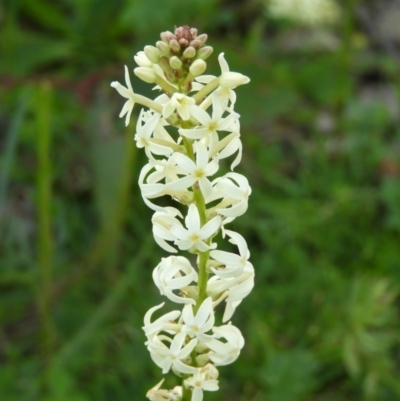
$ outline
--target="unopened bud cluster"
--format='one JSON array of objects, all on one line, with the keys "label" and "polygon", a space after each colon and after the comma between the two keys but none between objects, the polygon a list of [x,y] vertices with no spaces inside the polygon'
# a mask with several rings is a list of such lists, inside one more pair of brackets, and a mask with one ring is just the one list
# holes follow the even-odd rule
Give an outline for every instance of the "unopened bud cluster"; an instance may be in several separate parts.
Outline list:
[{"label": "unopened bud cluster", "polygon": [[[231,166],[231,171],[240,163],[242,152],[239,116],[234,110],[236,99],[235,87],[250,82],[248,77],[230,70],[222,52],[218,57],[221,70],[220,76],[202,75],[207,66],[205,60],[212,54],[212,47],[206,46],[207,34],[198,35],[197,30],[184,26],[175,29],[174,33],[164,31],[155,46],[147,46],[133,57],[139,67],[134,69],[135,75],[146,82],[155,84],[162,93],[153,100],[135,93],[131,85],[128,68],[125,67],[126,88],[116,81],[111,84],[126,100],[120,114],[128,126],[134,105],[138,103],[143,106],[137,122],[135,140],[138,147],[143,149],[149,160],[140,173],[139,184],[144,202],[154,211],[152,222],[154,239],[161,248],[172,255],[163,258],[153,271],[153,279],[162,296],[182,307],[155,318],[153,316],[165,303],[153,307],[145,314],[143,330],[147,338],[146,345],[153,360],[166,375],[170,370],[182,379],[182,385],[169,390],[161,388],[163,380],[147,392],[147,397],[152,401],[202,401],[204,391],[218,391],[218,367],[232,363],[237,359],[244,344],[240,330],[230,322],[236,308],[254,287],[254,271],[245,239],[238,233],[227,228],[228,224],[246,212],[251,189],[245,176],[232,171],[218,177],[220,160],[234,156]],[[218,249],[215,238],[219,233],[238,249],[237,254]],[[182,207],[160,206],[152,200],[168,196]],[[221,326],[216,325],[215,310],[220,303],[225,303]],[[189,252],[189,258],[177,255],[178,250]]]},{"label": "unopened bud cluster", "polygon": [[140,52],[135,56],[135,60],[140,67],[135,68],[134,73],[141,79],[149,83],[156,83],[157,75],[163,77],[169,82],[177,86],[182,93],[188,93],[192,88],[192,82],[194,78],[202,74],[206,68],[206,64],[205,60],[210,56],[213,50],[211,46],[205,46],[207,39],[207,34],[197,35],[197,29],[184,26],[175,29],[174,33],[168,31],[161,33],[161,40],[156,43],[156,47],[149,45],[144,47],[144,52]]}]

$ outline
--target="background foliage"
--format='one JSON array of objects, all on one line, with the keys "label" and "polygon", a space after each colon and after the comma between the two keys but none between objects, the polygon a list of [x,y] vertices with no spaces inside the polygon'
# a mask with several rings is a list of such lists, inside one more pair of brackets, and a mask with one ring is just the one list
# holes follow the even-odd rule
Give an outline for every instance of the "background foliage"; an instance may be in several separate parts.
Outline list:
[{"label": "background foliage", "polygon": [[[151,212],[143,205],[136,181],[145,159],[133,144],[134,120],[127,129],[117,117],[123,101],[108,83],[123,79],[123,64],[134,67],[132,56],[146,44],[154,44],[160,32],[185,23],[209,34],[209,43],[216,49],[209,62],[209,72],[218,74],[217,54],[223,50],[232,69],[252,77],[251,84],[237,90],[245,154],[238,171],[249,177],[253,192],[248,213],[235,221],[235,228],[247,238],[256,270],[256,288],[234,315],[233,323],[241,328],[247,343],[238,362],[221,370],[221,392],[206,394],[208,400],[295,401],[400,400],[399,296],[400,282],[400,168],[399,89],[400,35],[398,29],[399,1],[347,1],[339,4],[341,15],[335,23],[310,25],[270,15],[267,1],[177,0],[114,0],[4,0],[0,5],[0,69],[1,75],[0,150],[0,398],[9,401],[121,401],[144,398],[145,392],[161,378],[160,370],[151,363],[141,329],[144,312],[162,300],[151,280],[151,271],[163,254],[151,237]],[[151,94],[149,87],[133,77],[135,92]]]}]

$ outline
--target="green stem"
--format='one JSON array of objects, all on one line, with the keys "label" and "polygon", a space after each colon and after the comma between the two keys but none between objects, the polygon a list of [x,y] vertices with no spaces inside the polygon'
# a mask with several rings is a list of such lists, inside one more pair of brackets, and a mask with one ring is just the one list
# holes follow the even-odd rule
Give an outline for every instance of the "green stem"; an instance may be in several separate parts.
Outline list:
[{"label": "green stem", "polygon": [[[183,143],[186,149],[187,153],[187,155],[191,160],[195,161],[194,153],[193,148],[193,147],[190,142],[189,142],[187,138],[183,137]],[[185,128],[184,126],[181,128]]]},{"label": "green stem", "polygon": [[191,391],[190,389],[185,387],[183,381],[184,383],[185,378],[183,378],[182,381],[182,401],[190,401],[191,399]]},{"label": "green stem", "polygon": [[[200,306],[207,296],[207,283],[208,279],[207,264],[208,259],[209,261],[210,250],[205,252],[199,252],[199,259],[198,266],[199,272],[198,283],[199,293],[198,297],[196,301],[195,309],[196,313]],[[200,217],[201,225],[202,226],[207,223],[206,212],[206,208],[204,199],[203,195],[200,190],[197,183],[193,187],[194,196],[196,205],[198,209]],[[207,241],[208,243],[211,241]]]},{"label": "green stem", "polygon": [[[207,262],[209,259],[210,251],[200,252],[198,254],[199,258],[198,265],[199,274],[198,281],[199,294],[196,302],[195,309],[196,313],[202,303],[207,297],[207,285],[208,277],[207,266]],[[202,193],[197,183],[193,184],[193,191],[195,203],[198,210],[200,218],[201,226],[204,226],[207,222],[205,201]],[[183,143],[187,151],[187,155],[193,160],[195,159],[192,144],[185,138],[183,138]],[[208,245],[210,241],[207,241]]]}]

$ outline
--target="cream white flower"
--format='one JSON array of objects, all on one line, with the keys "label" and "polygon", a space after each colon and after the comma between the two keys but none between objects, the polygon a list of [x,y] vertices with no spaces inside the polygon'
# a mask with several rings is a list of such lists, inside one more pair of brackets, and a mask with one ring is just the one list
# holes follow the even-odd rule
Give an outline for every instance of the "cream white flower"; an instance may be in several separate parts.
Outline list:
[{"label": "cream white flower", "polygon": [[215,339],[213,339],[207,343],[208,348],[210,348],[209,358],[213,361],[216,366],[222,366],[230,364],[234,362],[239,356],[240,352],[244,345],[244,339],[239,329],[230,324],[222,326],[213,328],[214,333],[218,336],[219,339],[223,338],[227,341],[225,342]]},{"label": "cream white flower", "polygon": [[171,195],[177,200],[187,204],[193,201],[193,193],[186,190],[174,190],[169,188],[161,181],[165,181],[166,184],[179,180],[178,174],[183,176],[186,172],[180,168],[171,157],[169,159],[155,160],[150,160],[148,164],[143,167],[139,176],[139,185],[142,197],[147,206],[153,210],[158,211],[165,211],[166,208],[158,206],[149,200],[166,195]]},{"label": "cream white flower", "polygon": [[110,84],[117,90],[120,95],[128,99],[125,103],[119,115],[121,119],[126,113],[125,125],[127,126],[129,123],[131,114],[135,103],[134,94],[130,80],[129,73],[127,66],[125,66],[125,80],[127,87],[122,86],[120,83],[115,81]]},{"label": "cream white flower", "polygon": [[147,179],[147,183],[157,183],[162,180],[165,180],[165,184],[166,183],[174,182],[180,179],[178,175],[184,175],[185,171],[177,165],[176,161],[173,157],[167,158],[169,159],[158,160],[151,165],[155,171],[150,174]]},{"label": "cream white flower", "polygon": [[219,84],[222,88],[229,89],[233,89],[240,85],[244,85],[250,82],[250,79],[242,74],[235,72],[231,72],[227,63],[224,57],[224,53],[221,53],[218,58],[220,64],[221,70],[221,75],[219,78]]},{"label": "cream white flower", "polygon": [[[152,355],[153,359],[158,366],[162,368],[162,372],[165,374],[172,368],[176,370],[177,372],[185,374],[191,374],[196,373],[197,369],[183,362],[190,355],[197,343],[197,339],[193,339],[186,345],[184,345],[186,337],[186,333],[181,332],[175,335],[169,347],[168,347],[157,337],[151,339],[147,344],[148,348]],[[165,337],[161,338],[165,340]]]},{"label": "cream white flower", "polygon": [[224,323],[231,319],[237,307],[246,296],[250,293],[254,286],[254,276],[255,278],[254,268],[250,262],[246,262],[243,272],[240,276],[233,278],[222,278],[216,275],[209,278],[207,285],[207,294],[214,299],[225,299],[226,305],[222,320]]},{"label": "cream white flower", "polygon": [[219,160],[226,158],[237,152],[237,156],[231,165],[231,171],[240,163],[242,156],[242,143],[240,139],[240,134],[238,131],[230,134],[225,137],[221,140],[219,140],[210,144],[210,158],[217,154]]},{"label": "cream white flower", "polygon": [[146,154],[149,159],[154,161],[154,158],[152,154],[168,156],[173,153],[173,149],[167,146],[162,145],[156,142],[152,138],[155,128],[159,121],[161,116],[156,113],[146,122],[142,125],[143,118],[144,114],[144,110],[142,109],[138,119],[136,129],[136,133],[134,138],[137,144],[137,148],[144,148]]},{"label": "cream white flower", "polygon": [[249,262],[247,262],[244,269],[242,275],[235,279],[235,284],[231,286],[229,290],[229,294],[225,301],[226,302],[226,306],[222,320],[224,323],[231,319],[237,307],[242,301],[246,297],[247,297],[252,290],[254,286],[254,280],[255,274],[253,265]]},{"label": "cream white flower", "polygon": [[185,305],[182,312],[182,318],[184,324],[181,331],[187,333],[191,338],[195,337],[201,342],[205,343],[211,340],[214,337],[211,335],[206,333],[210,331],[214,325],[215,321],[214,312],[212,303],[212,299],[210,297],[204,300],[196,314],[194,314],[192,305]]},{"label": "cream white flower", "polygon": [[196,163],[188,157],[180,153],[174,153],[171,158],[186,176],[177,180],[170,182],[166,187],[166,189],[179,190],[186,189],[192,186],[197,182],[203,195],[207,197],[212,191],[212,185],[207,177],[214,175],[218,169],[218,159],[216,158],[209,162],[209,155],[206,146],[200,142],[197,142],[194,146],[196,153]]},{"label": "cream white flower", "polygon": [[145,314],[144,321],[144,326],[141,328],[144,330],[145,334],[148,338],[152,337],[162,331],[168,331],[176,327],[176,323],[174,322],[181,314],[181,312],[177,310],[169,312],[152,322],[151,321],[152,316],[155,311],[162,308],[165,303],[161,303],[161,304],[153,307],[149,309],[149,311]]},{"label": "cream white flower", "polygon": [[151,401],[181,401],[182,397],[182,388],[181,386],[177,386],[172,390],[168,390],[162,389],[160,388],[164,381],[164,379],[162,379],[159,383],[147,392],[146,397]]},{"label": "cream white flower", "polygon": [[205,374],[206,379],[214,379],[214,380],[218,379],[219,375],[218,369],[212,364],[211,363],[207,363],[206,365],[200,368],[200,372]]},{"label": "cream white flower", "polygon": [[221,220],[220,216],[216,216],[201,227],[199,213],[196,205],[192,204],[189,207],[188,213],[185,219],[186,229],[180,224],[175,224],[171,225],[170,232],[176,238],[175,243],[181,250],[188,250],[192,248],[204,252],[210,249],[215,248],[216,244],[207,245],[205,241],[209,239],[219,228],[221,224]]},{"label": "cream white flower", "polygon": [[193,109],[192,113],[194,118],[200,123],[200,127],[191,129],[179,129],[180,136],[181,135],[191,139],[201,139],[206,138],[214,144],[218,141],[217,131],[233,131],[236,127],[234,124],[236,120],[240,117],[238,113],[231,112],[227,117],[223,117],[225,110],[219,96],[214,93],[212,96],[213,111],[211,116],[204,110],[200,107]]},{"label": "cream white flower", "polygon": [[217,206],[216,211],[223,216],[232,217],[236,217],[240,216],[246,212],[248,207],[248,199],[251,193],[251,189],[248,182],[247,178],[237,173],[228,173],[221,179],[216,179],[216,189],[225,197],[220,205]]},{"label": "cream white flower", "polygon": [[250,255],[246,242],[243,237],[239,234],[233,231],[229,230],[225,230],[225,234],[227,234],[230,238],[229,242],[230,242],[238,246],[239,255],[228,252],[217,250],[212,250],[209,255],[214,259],[219,262],[223,265],[223,269],[218,269],[212,268],[213,272],[218,276],[224,278],[239,277],[237,276],[241,275],[248,260]]},{"label": "cream white flower", "polygon": [[165,103],[163,108],[162,115],[166,118],[170,117],[173,112],[177,111],[182,120],[186,121],[191,118],[191,112],[197,108],[198,106],[195,105],[195,100],[187,96],[180,93],[174,93],[167,103]]},{"label": "cream white flower", "polygon": [[[236,93],[232,90],[236,87],[240,85],[249,83],[250,79],[242,74],[230,71],[229,66],[224,57],[224,53],[220,53],[218,57],[219,64],[221,69],[221,75],[219,79],[219,86],[213,94],[207,97],[201,105],[202,108],[207,108],[211,102],[212,96],[217,95],[221,101],[225,110],[232,111],[236,101]],[[217,77],[210,75],[203,75],[196,78],[196,81],[203,84],[207,84]]]},{"label": "cream white flower", "polygon": [[184,384],[188,387],[192,387],[193,388],[191,401],[203,401],[203,391],[216,391],[219,389],[218,384],[218,380],[212,379],[207,379],[206,374],[199,369],[193,376],[185,380]]},{"label": "cream white flower", "polygon": [[139,186],[141,190],[141,193],[143,200],[150,209],[161,212],[165,209],[151,202],[149,199],[153,199],[165,195],[164,190],[165,184],[158,182],[163,179],[163,176],[153,176],[153,179],[149,180],[149,173],[154,170],[157,162],[150,160],[148,164],[143,167],[140,173],[139,178]]},{"label": "cream white flower", "polygon": [[176,249],[169,245],[166,241],[177,241],[178,239],[171,231],[171,227],[179,226],[183,228],[180,222],[174,217],[181,214],[177,209],[171,208],[164,208],[166,210],[158,211],[154,214],[152,218],[153,227],[152,229],[154,238],[158,245],[165,250],[171,253],[177,253]]},{"label": "cream white flower", "polygon": [[162,259],[153,272],[153,279],[161,294],[166,296],[172,301],[177,303],[194,304],[196,303],[194,299],[184,297],[176,295],[173,291],[182,289],[184,287],[190,285],[193,281],[197,282],[197,273],[186,258],[179,256],[171,256]]}]

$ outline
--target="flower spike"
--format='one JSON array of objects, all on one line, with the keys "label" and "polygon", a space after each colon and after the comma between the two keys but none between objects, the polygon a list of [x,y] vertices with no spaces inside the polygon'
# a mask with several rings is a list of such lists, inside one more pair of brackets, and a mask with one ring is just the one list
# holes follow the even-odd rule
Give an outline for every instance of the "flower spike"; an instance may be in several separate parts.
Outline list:
[{"label": "flower spike", "polygon": [[[208,36],[186,25],[169,31],[162,32],[156,46],[147,46],[133,57],[137,65],[133,73],[140,79],[153,85],[153,89],[163,92],[153,100],[133,92],[128,69],[125,65],[125,87],[118,82],[110,83],[126,101],[120,113],[128,126],[135,103],[144,106],[138,116],[134,139],[137,147],[143,150],[148,159],[139,176],[139,185],[144,202],[153,210],[152,230],[155,241],[169,256],[163,257],[153,271],[152,276],[161,296],[174,303],[178,309],[161,313],[164,303],[151,307],[145,315],[143,329],[146,339],[145,344],[154,362],[163,374],[172,372],[181,378],[181,386],[163,390],[164,378],[146,393],[149,401],[202,401],[206,392],[219,390],[217,367],[232,363],[239,357],[245,341],[239,329],[230,322],[236,309],[254,286],[254,271],[246,241],[242,235],[227,228],[232,221],[246,212],[251,189],[246,177],[236,172],[217,174],[224,159],[231,158],[231,171],[240,163],[242,155],[239,114],[234,111],[237,87],[251,80],[241,73],[231,71],[223,53],[218,56],[221,72],[220,76],[202,75],[207,69],[206,59],[212,54],[213,47],[206,45]],[[233,253],[218,248],[215,238],[220,234],[238,249]],[[177,207],[156,204],[160,197],[166,197],[186,207],[186,212],[182,214]],[[184,251],[196,256],[191,260],[177,253]],[[216,326],[218,312],[222,314],[222,325]]]}]

